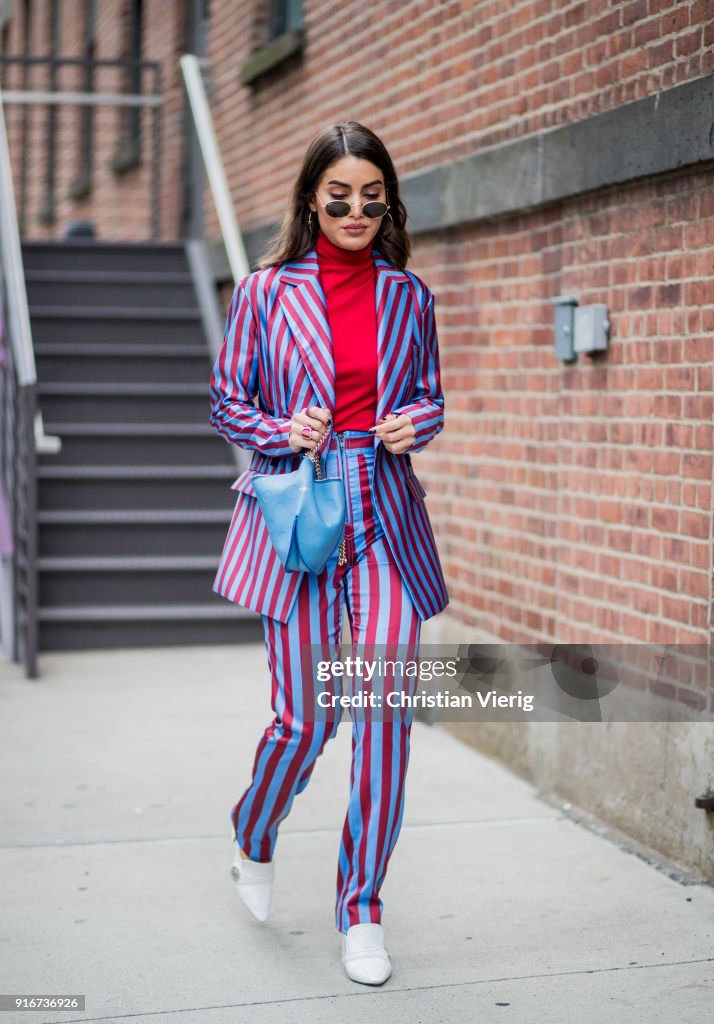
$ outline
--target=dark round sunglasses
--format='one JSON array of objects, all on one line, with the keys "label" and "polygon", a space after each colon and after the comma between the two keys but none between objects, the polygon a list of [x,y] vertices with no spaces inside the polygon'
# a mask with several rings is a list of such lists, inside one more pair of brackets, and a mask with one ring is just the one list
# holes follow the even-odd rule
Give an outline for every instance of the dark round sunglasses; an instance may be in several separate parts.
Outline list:
[{"label": "dark round sunglasses", "polygon": [[[325,204],[316,193],[316,197],[329,217],[340,218],[347,216],[350,212],[353,205],[344,200],[332,200]],[[379,201],[370,201],[361,205],[361,211],[364,216],[371,219],[376,219],[384,216],[390,208],[389,204]]]}]

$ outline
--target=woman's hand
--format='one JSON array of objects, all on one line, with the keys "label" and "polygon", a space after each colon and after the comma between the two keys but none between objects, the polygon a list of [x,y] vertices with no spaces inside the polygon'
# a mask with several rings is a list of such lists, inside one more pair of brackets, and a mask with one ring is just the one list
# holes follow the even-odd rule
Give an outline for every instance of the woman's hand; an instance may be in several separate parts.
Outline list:
[{"label": "woman's hand", "polygon": [[[291,421],[289,440],[289,444],[293,451],[297,454],[307,449],[313,449],[320,443],[328,428],[331,418],[330,410],[317,406],[310,406],[295,414]],[[309,435],[302,433],[304,427],[310,427],[311,431]]]},{"label": "woman's hand", "polygon": [[387,449],[393,454],[402,454],[410,449],[414,443],[416,433],[416,429],[411,418],[406,414],[399,414],[390,413],[371,430],[380,439]]}]

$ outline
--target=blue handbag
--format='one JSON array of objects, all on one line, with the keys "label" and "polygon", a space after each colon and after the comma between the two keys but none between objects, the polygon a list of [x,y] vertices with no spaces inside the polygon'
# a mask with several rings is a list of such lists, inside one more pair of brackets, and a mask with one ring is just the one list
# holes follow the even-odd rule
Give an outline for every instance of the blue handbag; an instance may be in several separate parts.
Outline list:
[{"label": "blue handbag", "polygon": [[[289,473],[257,474],[251,479],[271,540],[281,562],[287,571],[307,570],[316,573],[321,572],[344,532],[346,505],[344,486],[341,477],[323,478],[320,463],[319,451],[329,433],[328,429],[317,447],[305,453],[298,469]],[[340,551],[340,564],[344,564],[344,542]]]}]

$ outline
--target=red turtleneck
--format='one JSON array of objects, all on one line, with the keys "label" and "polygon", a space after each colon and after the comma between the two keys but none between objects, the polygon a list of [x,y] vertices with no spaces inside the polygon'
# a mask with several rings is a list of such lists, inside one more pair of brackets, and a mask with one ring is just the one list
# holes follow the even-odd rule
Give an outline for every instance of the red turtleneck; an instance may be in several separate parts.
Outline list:
[{"label": "red turtleneck", "polygon": [[372,242],[359,250],[348,250],[337,246],[319,229],[316,245],[319,273],[326,299],[329,325],[333,343],[336,400],[333,415],[333,428],[338,431],[349,429],[367,430],[376,423],[377,384],[377,324],[375,300],[376,272],[371,252]]}]

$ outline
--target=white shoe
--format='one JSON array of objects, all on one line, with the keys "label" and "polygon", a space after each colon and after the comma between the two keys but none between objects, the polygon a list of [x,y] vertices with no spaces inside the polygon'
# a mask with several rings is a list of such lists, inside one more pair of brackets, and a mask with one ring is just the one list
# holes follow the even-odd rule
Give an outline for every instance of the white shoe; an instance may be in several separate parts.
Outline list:
[{"label": "white shoe", "polygon": [[238,894],[243,902],[258,920],[263,921],[267,919],[270,908],[274,875],[274,861],[266,862],[259,862],[243,858],[238,847],[235,860],[230,870]]},{"label": "white shoe", "polygon": [[386,981],[391,974],[392,969],[389,953],[384,944],[384,933],[382,925],[377,923],[362,923],[350,927],[347,933],[342,933],[342,960],[348,977],[360,983],[378,985]]}]

